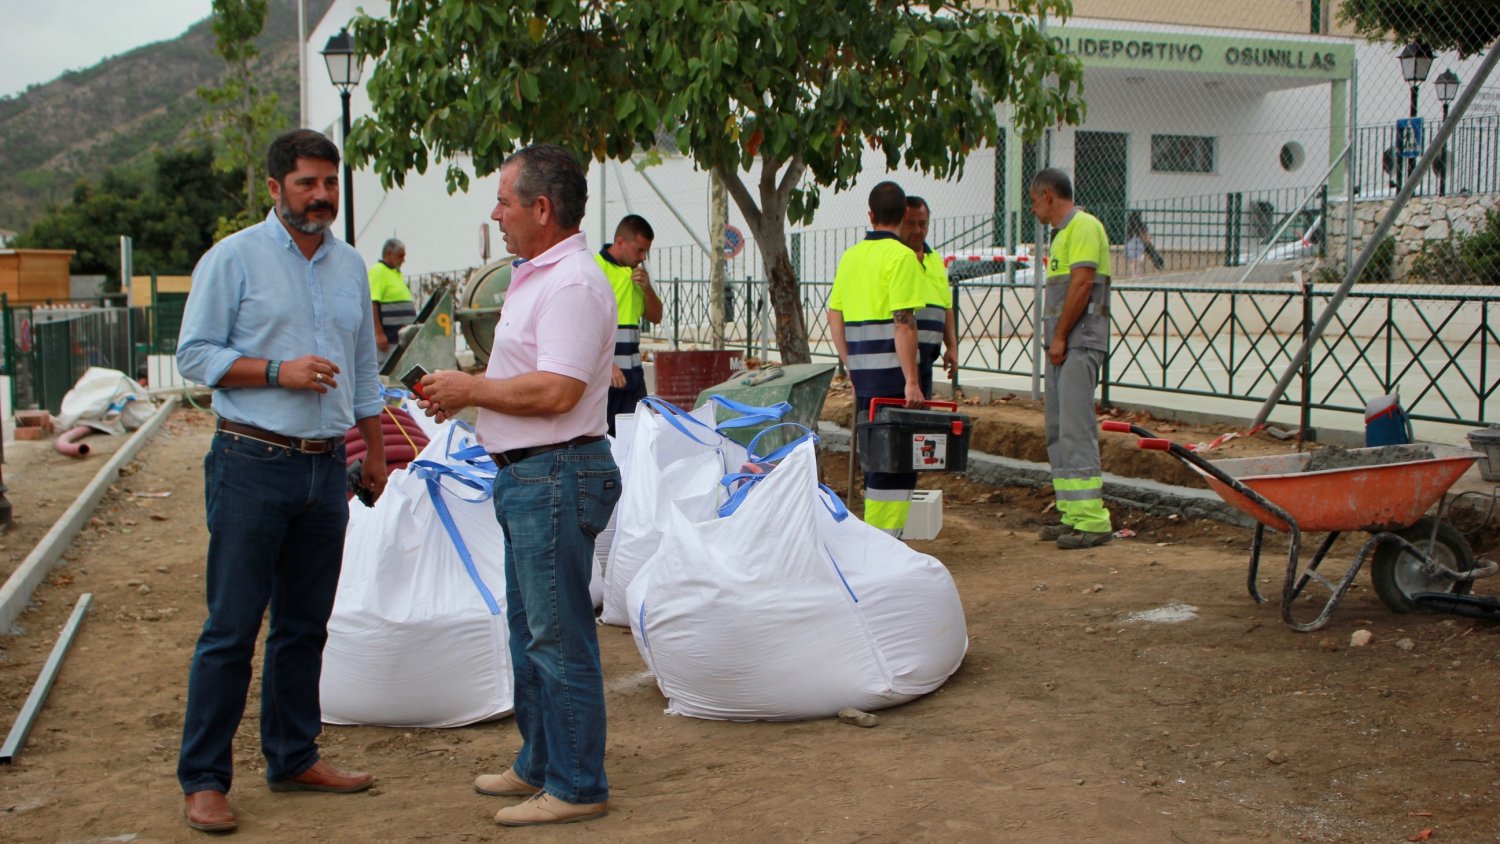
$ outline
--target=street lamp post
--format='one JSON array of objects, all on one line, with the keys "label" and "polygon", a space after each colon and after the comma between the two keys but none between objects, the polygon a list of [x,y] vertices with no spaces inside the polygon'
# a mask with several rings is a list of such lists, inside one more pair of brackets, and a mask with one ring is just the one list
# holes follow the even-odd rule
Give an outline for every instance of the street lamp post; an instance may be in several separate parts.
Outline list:
[{"label": "street lamp post", "polygon": [[342,125],[341,152],[343,163],[345,240],[351,247],[355,243],[352,176],[347,147],[347,140],[351,127],[351,111],[350,102],[351,90],[359,83],[363,67],[355,55],[353,39],[345,27],[330,38],[321,53],[325,59],[331,82],[340,92],[342,108]]},{"label": "street lamp post", "polygon": [[[1415,119],[1418,115],[1418,89],[1420,84],[1427,79],[1433,59],[1433,52],[1423,44],[1414,41],[1405,46],[1398,56],[1404,80],[1409,84],[1410,94],[1409,117]],[[1405,168],[1399,165],[1395,168],[1399,187],[1403,172],[1409,175],[1416,162],[1415,158],[1407,157]]]},{"label": "street lamp post", "polygon": [[[1434,82],[1437,95],[1441,103],[1442,123],[1446,123],[1450,104],[1456,97],[1461,85],[1461,81],[1450,67],[1438,76]],[[1446,195],[1446,175],[1448,167],[1446,143],[1438,162],[1439,195]]]}]

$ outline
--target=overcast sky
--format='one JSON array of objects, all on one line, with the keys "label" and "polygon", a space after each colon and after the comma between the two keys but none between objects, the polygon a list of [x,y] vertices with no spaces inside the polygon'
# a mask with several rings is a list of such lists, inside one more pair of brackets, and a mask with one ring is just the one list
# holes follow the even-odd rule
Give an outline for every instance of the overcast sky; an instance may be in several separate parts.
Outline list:
[{"label": "overcast sky", "polygon": [[66,71],[85,69],[104,59],[149,43],[176,38],[192,24],[211,15],[211,0],[0,0],[0,97],[16,94],[32,84],[50,81]]}]

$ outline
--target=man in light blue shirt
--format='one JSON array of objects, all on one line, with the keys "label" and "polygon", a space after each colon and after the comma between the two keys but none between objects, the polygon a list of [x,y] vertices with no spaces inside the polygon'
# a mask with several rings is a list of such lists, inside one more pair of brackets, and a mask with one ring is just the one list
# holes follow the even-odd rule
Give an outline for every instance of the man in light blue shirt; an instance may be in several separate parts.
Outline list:
[{"label": "man in light blue shirt", "polygon": [[215,387],[213,406],[221,419],[205,464],[206,516],[210,534],[205,579],[208,614],[193,657],[178,772],[189,826],[203,831],[226,832],[238,824],[226,798],[232,782],[232,744],[246,701],[256,640],[268,605],[272,612],[263,663],[260,732],[270,790],[361,791],[373,784],[372,775],[335,769],[318,756],[320,664],[341,564],[347,519],[344,433],[355,424],[367,446],[360,483],[379,496],[386,477],[373,317],[365,267],[354,249],[326,232],[337,213],[339,150],[317,131],[293,130],[273,140],[268,155],[268,188],[276,206],[265,221],[227,238],[204,255],[195,270],[178,343],[177,364],[185,378]]}]

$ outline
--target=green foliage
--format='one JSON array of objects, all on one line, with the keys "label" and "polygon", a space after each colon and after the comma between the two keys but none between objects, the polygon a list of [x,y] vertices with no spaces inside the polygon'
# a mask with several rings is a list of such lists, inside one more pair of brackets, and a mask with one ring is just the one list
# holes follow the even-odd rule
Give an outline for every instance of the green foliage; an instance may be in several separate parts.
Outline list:
[{"label": "green foliage", "polygon": [[75,186],[71,202],[47,214],[17,238],[17,247],[76,250],[71,266],[72,273],[118,276],[120,235],[133,237],[134,264],[138,272],[186,273],[210,245],[218,219],[235,213],[239,205],[236,192],[237,177],[214,170],[212,150],[204,148],[168,151],[157,155],[149,175],[123,168],[107,171],[97,186],[85,181]]},{"label": "green foliage", "polygon": [[[1376,248],[1371,260],[1362,271],[1356,282],[1360,284],[1387,283],[1394,279],[1395,269],[1395,239],[1388,235]],[[1340,265],[1328,264],[1317,269],[1313,278],[1314,283],[1337,285],[1342,284],[1348,269]]]},{"label": "green foliage", "polygon": [[[389,19],[359,16],[353,26],[358,51],[378,59],[368,83],[373,113],[353,127],[348,154],[359,165],[371,161],[386,186],[401,185],[407,172],[467,156],[480,176],[496,171],[510,151],[533,141],[559,141],[596,160],[625,160],[652,149],[663,129],[700,168],[717,173],[742,211],[770,270],[783,356],[795,361],[806,352],[792,270],[786,261],[785,222],[811,222],[823,187],[845,190],[858,178],[866,148],[882,152],[888,168],[902,164],[941,179],[959,175],[970,151],[999,137],[998,106],[1012,104],[1006,121],[1025,137],[1037,137],[1048,124],[1082,122],[1081,65],[1058,49],[1035,25],[1037,14],[1068,15],[1069,0],[1015,0],[1004,14],[973,0],[853,3],[830,0],[590,0],[518,0],[509,4],[413,0],[392,5]],[[451,163],[445,172],[449,190],[467,189],[467,174]],[[753,188],[743,179],[758,166],[761,172]]]},{"label": "green foliage", "polygon": [[1414,260],[1410,275],[1413,279],[1436,284],[1458,284],[1489,285],[1500,284],[1500,209],[1489,209],[1485,216],[1485,228],[1473,234],[1455,234],[1448,239],[1425,242],[1421,251]]},{"label": "green foliage", "polygon": [[1373,40],[1392,40],[1397,43],[1420,42],[1436,51],[1456,50],[1463,57],[1481,52],[1500,36],[1500,0],[1342,0],[1338,15],[1340,22],[1353,25],[1358,32]]},{"label": "green foliage", "polygon": [[1363,284],[1386,282],[1392,281],[1395,277],[1395,238],[1388,235],[1377,247],[1373,253],[1370,261],[1363,270],[1356,281]]},{"label": "green foliage", "polygon": [[213,0],[212,29],[216,37],[216,49],[231,68],[219,87],[199,87],[198,96],[215,109],[205,116],[206,135],[215,140],[217,151],[215,163],[221,170],[242,173],[244,178],[243,217],[258,217],[266,209],[268,201],[261,175],[265,150],[282,123],[277,94],[267,94],[258,83],[251,63],[260,53],[255,41],[263,30],[268,13],[267,0]]}]

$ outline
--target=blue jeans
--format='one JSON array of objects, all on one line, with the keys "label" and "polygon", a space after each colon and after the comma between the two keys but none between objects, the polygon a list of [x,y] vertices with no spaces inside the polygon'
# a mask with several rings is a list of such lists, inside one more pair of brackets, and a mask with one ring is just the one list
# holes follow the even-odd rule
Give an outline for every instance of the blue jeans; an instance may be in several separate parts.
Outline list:
[{"label": "blue jeans", "polygon": [[514,681],[515,721],[523,742],[513,767],[522,779],[569,803],[598,803],[608,799],[608,783],[604,769],[606,722],[603,681],[594,610],[589,591],[595,538],[608,521],[621,492],[620,476],[606,441],[541,453],[500,470],[495,480],[493,501],[505,541],[506,606]]},{"label": "blue jeans", "polygon": [[178,776],[185,794],[203,790],[229,791],[232,781],[232,742],[244,712],[257,636],[268,605],[271,619],[263,660],[260,731],[269,781],[299,776],[318,760],[317,738],[321,729],[319,694],[322,654],[340,570],[348,512],[345,490],[344,448],[316,456],[222,432],[216,435],[205,461],[205,498],[209,541],[205,579],[208,614],[192,660]]}]

